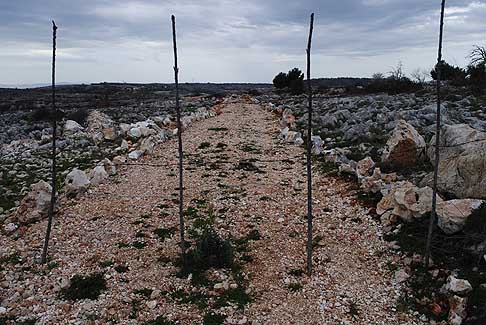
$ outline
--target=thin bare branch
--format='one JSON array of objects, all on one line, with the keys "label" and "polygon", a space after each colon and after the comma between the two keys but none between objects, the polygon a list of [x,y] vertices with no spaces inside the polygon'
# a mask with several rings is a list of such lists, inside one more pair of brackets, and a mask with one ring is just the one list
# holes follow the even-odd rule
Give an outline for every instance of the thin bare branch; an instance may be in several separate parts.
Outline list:
[{"label": "thin bare branch", "polygon": [[473,65],[483,64],[486,63],[486,47],[481,47],[477,45],[474,45],[474,47],[469,56],[470,60],[470,64]]}]

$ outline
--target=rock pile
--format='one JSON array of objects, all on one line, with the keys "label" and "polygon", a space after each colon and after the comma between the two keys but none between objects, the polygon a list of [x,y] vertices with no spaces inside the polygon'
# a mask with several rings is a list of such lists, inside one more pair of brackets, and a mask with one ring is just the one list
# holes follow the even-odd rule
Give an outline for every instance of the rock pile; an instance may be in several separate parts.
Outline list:
[{"label": "rock pile", "polygon": [[467,316],[466,311],[467,298],[465,296],[473,289],[469,281],[462,279],[457,278],[453,275],[448,277],[447,282],[444,287],[445,291],[449,293],[449,302],[450,308],[449,312],[448,319],[449,324],[454,325],[461,325],[466,317]]},{"label": "rock pile", "polygon": [[[315,94],[313,100],[314,104],[313,125],[314,134],[331,140],[326,144],[340,147],[361,144],[365,146],[363,152],[366,156],[368,150],[378,145],[382,148],[387,137],[387,133],[392,132],[401,119],[405,121],[416,129],[425,139],[430,139],[435,133],[435,93],[426,93],[391,95],[375,94],[376,95],[330,97],[326,94]],[[442,109],[444,125],[466,124],[479,131],[486,132],[486,104],[479,98],[472,96],[465,97],[458,95],[461,99],[450,97],[445,98]],[[281,115],[285,110],[291,110],[295,120],[296,127],[304,130],[307,123],[307,96],[275,95],[263,95],[258,97],[259,101],[279,110]]]},{"label": "rock pile", "polygon": [[87,123],[88,125],[86,131],[90,136],[97,145],[105,140],[112,141],[116,139],[116,132],[113,120],[103,113],[95,110],[90,113],[87,118]]},{"label": "rock pile", "polygon": [[[431,211],[432,193],[431,187],[426,185],[419,186],[397,175],[397,173],[384,174],[371,157],[367,157],[357,162],[345,156],[353,152],[345,148],[324,149],[326,143],[332,143],[332,139],[322,140],[320,136],[313,136],[313,154],[323,154],[326,161],[337,164],[340,173],[350,174],[356,177],[363,191],[381,195],[383,199],[378,203],[376,211],[384,224],[389,230],[392,223],[400,220],[410,222],[423,216]],[[486,198],[484,191],[486,187],[486,133],[475,130],[467,125],[446,126],[442,134],[441,143],[441,164],[439,170],[440,185],[439,190],[448,193],[454,193],[458,197]],[[404,120],[398,120],[387,141],[381,156],[381,163],[398,167],[412,166],[425,159],[426,143],[424,139],[412,125]],[[438,210],[439,226],[445,233],[450,234],[460,231],[464,225],[466,220],[484,202],[480,200],[456,200],[444,201],[439,195],[438,200]],[[282,130],[280,136],[282,140],[299,145],[304,144],[301,135],[298,131],[290,131],[289,127],[293,125],[295,119],[290,109],[268,104],[266,108],[281,117]],[[434,156],[433,149],[428,149],[428,158],[433,162]]]},{"label": "rock pile", "polygon": [[274,104],[270,104],[266,107],[276,115],[281,117],[281,124],[282,128],[279,137],[280,139],[285,141],[285,142],[293,144],[300,145],[304,144],[304,140],[302,138],[302,134],[296,130],[295,117],[292,112],[292,110],[288,108],[284,110],[280,107],[276,107]]},{"label": "rock pile", "polygon": [[[105,183],[109,176],[116,175],[116,165],[120,166],[126,163],[127,159],[137,160],[146,155],[152,154],[157,144],[166,141],[177,134],[176,124],[170,115],[160,116],[155,116],[146,120],[132,123],[118,123],[105,113],[93,109],[86,118],[86,128],[72,120],[67,120],[61,125],[57,143],[58,149],[58,165],[60,176],[65,176],[64,189],[67,195],[72,196],[87,190],[89,186],[94,186]],[[7,219],[6,215],[15,212],[20,205],[14,219],[8,218],[9,229],[13,231],[21,224],[27,224],[42,219],[47,213],[45,209],[50,203],[50,186],[42,180],[50,179],[50,169],[51,131],[47,128],[40,133],[40,140],[16,140],[0,147],[0,153],[2,164],[0,164],[0,175],[5,181],[5,187],[0,184],[0,195],[5,196],[5,200],[12,198],[8,206],[0,206],[0,221]],[[182,123],[184,128],[189,127],[194,122],[218,115],[218,106],[211,109],[200,107],[195,108],[193,112],[183,115]],[[28,187],[31,183],[37,181],[32,192]],[[25,194],[28,195],[20,202],[14,200]]]},{"label": "rock pile", "polygon": [[[316,135],[312,137],[312,150],[314,155],[322,155],[326,162],[335,164],[341,174],[349,174],[356,178],[363,192],[375,195],[379,201],[376,207],[385,234],[391,235],[408,228],[398,225],[399,221],[409,223],[419,221],[428,215],[432,208],[432,174],[426,171],[427,165],[432,166],[435,158],[434,146],[435,142],[434,124],[436,107],[426,95],[417,95],[346,97],[322,100],[316,99],[316,113],[313,119]],[[442,235],[460,235],[469,218],[485,203],[486,195],[486,104],[475,98],[448,98],[442,108],[444,115],[440,141],[440,157],[437,208],[438,225]],[[295,121],[294,132],[305,131],[307,116],[304,96],[291,98],[263,96],[259,99],[267,103],[266,108],[281,116],[283,129],[279,138],[292,142],[294,135],[290,130]],[[474,289],[467,280],[457,278],[452,275],[448,279],[441,293],[447,293],[449,310],[448,317],[449,324],[461,325],[466,318],[467,295]],[[395,282],[400,283],[409,282],[413,269],[395,271]],[[475,256],[486,259],[484,252],[485,242],[466,248]],[[441,314],[443,307],[431,304],[432,312],[437,315]],[[421,266],[422,258],[418,253],[413,256],[414,263]],[[400,249],[396,242],[390,242],[391,249]],[[440,270],[435,267],[432,275],[436,278]],[[382,170],[391,170],[393,173],[383,173]]]}]

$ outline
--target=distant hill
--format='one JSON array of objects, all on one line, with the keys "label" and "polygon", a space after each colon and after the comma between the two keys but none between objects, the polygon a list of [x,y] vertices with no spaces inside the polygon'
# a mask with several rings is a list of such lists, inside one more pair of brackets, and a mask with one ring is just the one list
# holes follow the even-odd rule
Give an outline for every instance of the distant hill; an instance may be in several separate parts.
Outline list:
[{"label": "distant hill", "polygon": [[[88,84],[80,84],[65,82],[56,84],[58,88],[62,88],[67,92],[94,92],[110,90],[126,90],[135,91],[139,90],[148,91],[173,91],[175,88],[173,83],[131,83],[109,82],[104,82]],[[236,92],[245,92],[255,90],[260,90],[267,91],[273,89],[272,83],[180,83],[180,88],[181,92],[186,93],[214,94]],[[340,78],[317,78],[312,80],[314,88],[331,88],[365,86],[371,83],[372,79],[368,78],[338,77]],[[0,89],[42,89],[49,88],[51,84],[45,83],[37,84],[0,84]]]},{"label": "distant hill", "polygon": [[[130,106],[136,106],[142,103],[146,105],[156,105],[161,101],[174,99],[175,84],[147,84],[125,83],[97,83],[95,84],[85,84],[71,85],[61,84],[56,87],[56,99],[58,107],[66,110]],[[49,107],[51,100],[51,90],[48,85],[35,88],[0,88],[0,113],[4,112],[37,109]],[[186,96],[221,97],[228,94],[245,93],[260,94],[273,91],[273,84],[249,84],[227,83],[218,84],[212,83],[181,83],[180,88],[180,94]]]},{"label": "distant hill", "polygon": [[[28,89],[37,88],[50,87],[51,85],[51,83],[38,83],[36,84],[0,84],[0,88],[17,89]],[[56,85],[75,85],[75,83],[65,82],[61,82]]]},{"label": "distant hill", "polygon": [[[234,90],[241,90],[243,91],[258,88],[268,88],[273,86],[269,83],[268,84],[262,83],[180,83],[180,89],[190,92],[194,91],[211,93],[217,90],[229,91]],[[116,89],[130,88],[134,89],[141,88],[156,90],[171,90],[175,87],[173,83],[130,83],[108,82],[85,84],[65,82],[55,84],[60,87],[65,86],[76,88],[79,87],[83,88],[85,87],[98,88],[102,87],[109,88],[118,88]],[[0,88],[11,89],[33,89],[50,87],[51,83],[39,83],[37,84],[0,84]]]},{"label": "distant hill", "polygon": [[372,82],[372,78],[363,78],[343,77],[336,78],[318,78],[312,80],[314,87],[321,88],[319,87],[326,88],[332,88],[356,86],[366,86]]}]

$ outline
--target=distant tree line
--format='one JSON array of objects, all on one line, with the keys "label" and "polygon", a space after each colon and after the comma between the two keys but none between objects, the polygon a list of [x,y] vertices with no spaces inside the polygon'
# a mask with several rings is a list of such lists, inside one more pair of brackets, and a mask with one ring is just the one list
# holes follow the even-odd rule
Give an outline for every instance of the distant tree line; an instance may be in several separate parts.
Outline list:
[{"label": "distant tree line", "polygon": [[372,78],[372,80],[369,84],[364,87],[364,92],[371,93],[377,93],[381,92],[390,94],[391,95],[403,93],[410,93],[418,91],[423,88],[423,78],[419,76],[419,72],[417,72],[417,80],[413,80],[406,76],[403,70],[403,65],[400,61],[397,66],[391,69],[391,70],[386,77],[384,73],[375,73]]},{"label": "distant tree line", "polygon": [[[352,83],[344,86],[344,87],[348,93],[380,93],[382,92],[390,94],[408,93],[417,91],[423,89],[423,82],[412,81],[412,80],[404,75],[402,62],[392,69],[387,76],[381,73],[374,74],[372,79],[364,79],[354,78]],[[287,73],[281,72],[274,77],[273,84],[279,91],[286,92],[293,94],[303,94],[305,85],[304,76],[301,70],[297,68],[294,68]],[[323,91],[330,87],[320,85],[317,89]],[[319,85],[319,80],[316,80],[316,85]]]},{"label": "distant tree line", "polygon": [[[387,74],[381,73],[374,73],[371,79],[355,79],[353,83],[340,86],[346,89],[346,93],[364,94],[369,93],[386,93],[391,95],[403,93],[412,93],[422,90],[428,78],[429,72],[426,70],[417,69],[411,73],[410,77],[406,76],[403,70],[403,65],[400,61],[397,66],[391,69]],[[451,85],[456,86],[468,87],[474,94],[479,95],[486,94],[486,47],[475,46],[469,56],[470,62],[466,68],[454,66],[444,61],[441,64],[441,80],[448,81]],[[287,73],[281,72],[274,77],[273,82],[274,86],[280,91],[295,94],[302,94],[305,85],[304,74],[298,68],[294,68]],[[437,80],[437,65],[429,74],[433,80]],[[324,84],[317,88],[319,91],[325,91],[334,86]],[[317,79],[315,86],[319,84]]]},{"label": "distant tree line", "polygon": [[[470,61],[469,65],[465,68],[454,66],[444,61],[441,62],[441,79],[449,81],[452,85],[459,86],[467,86],[476,94],[486,94],[486,47],[475,46],[469,55]],[[432,79],[437,80],[437,64],[430,73]]]}]

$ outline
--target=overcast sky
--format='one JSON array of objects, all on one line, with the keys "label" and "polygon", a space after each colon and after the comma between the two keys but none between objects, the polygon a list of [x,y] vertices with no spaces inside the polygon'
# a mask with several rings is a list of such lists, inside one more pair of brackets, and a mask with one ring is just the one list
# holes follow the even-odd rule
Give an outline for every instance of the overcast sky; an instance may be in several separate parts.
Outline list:
[{"label": "overcast sky", "polygon": [[[173,77],[170,15],[175,14],[177,19],[181,82],[270,82],[275,74],[293,67],[305,68],[305,52],[310,11],[314,11],[316,16],[313,49],[313,77],[368,76],[375,72],[387,72],[401,60],[407,73],[417,68],[430,69],[436,59],[440,0],[175,0],[0,0],[0,84],[25,84],[50,82],[51,19],[55,19],[58,25],[58,68],[57,77],[59,82],[98,82],[102,81],[139,82],[171,82]],[[448,62],[462,66],[468,63],[466,57],[474,44],[486,45],[486,0],[448,0],[447,4],[445,33],[444,56]]]}]

